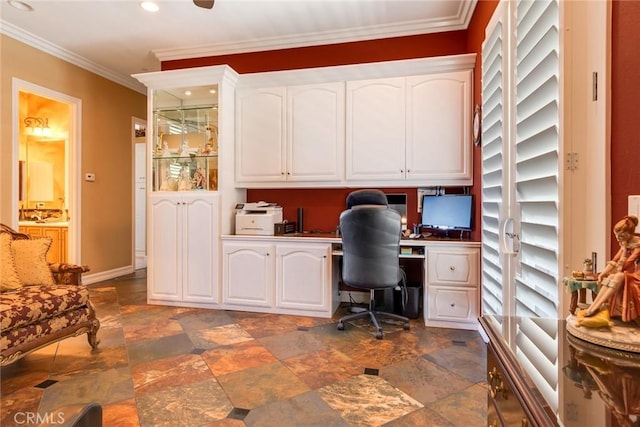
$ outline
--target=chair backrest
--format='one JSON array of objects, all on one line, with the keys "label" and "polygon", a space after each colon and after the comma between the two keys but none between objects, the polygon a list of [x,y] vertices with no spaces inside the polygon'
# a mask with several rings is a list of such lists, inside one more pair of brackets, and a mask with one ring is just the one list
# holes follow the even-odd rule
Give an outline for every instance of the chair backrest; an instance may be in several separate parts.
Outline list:
[{"label": "chair backrest", "polygon": [[340,228],[342,236],[343,258],[342,279],[347,285],[358,288],[371,289],[378,289],[394,287],[399,283],[401,276],[399,261],[399,251],[401,231],[401,218],[399,213],[385,206],[375,205],[357,205],[350,209],[343,211],[340,217]]},{"label": "chair backrest", "polygon": [[376,205],[387,206],[388,202],[385,193],[380,190],[374,189],[363,189],[361,190],[356,190],[350,193],[347,197],[346,201],[346,205],[347,209],[351,208],[358,205]]}]

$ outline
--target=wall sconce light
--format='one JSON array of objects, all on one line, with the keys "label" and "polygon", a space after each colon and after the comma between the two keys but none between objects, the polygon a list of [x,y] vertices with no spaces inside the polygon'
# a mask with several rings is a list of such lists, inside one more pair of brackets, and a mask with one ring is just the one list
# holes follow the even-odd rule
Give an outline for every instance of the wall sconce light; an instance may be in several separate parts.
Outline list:
[{"label": "wall sconce light", "polygon": [[27,133],[34,135],[41,136],[51,136],[52,132],[48,124],[48,118],[33,117],[31,116],[24,119],[24,123],[27,129]]}]

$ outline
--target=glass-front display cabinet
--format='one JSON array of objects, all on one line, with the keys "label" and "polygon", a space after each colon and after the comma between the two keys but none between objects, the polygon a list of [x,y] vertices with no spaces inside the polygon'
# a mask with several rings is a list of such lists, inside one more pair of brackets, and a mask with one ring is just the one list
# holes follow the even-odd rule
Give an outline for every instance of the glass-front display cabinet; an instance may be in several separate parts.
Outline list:
[{"label": "glass-front display cabinet", "polygon": [[217,85],[188,88],[157,89],[153,91],[153,124],[154,128],[152,154],[152,191],[218,191],[218,89]]}]

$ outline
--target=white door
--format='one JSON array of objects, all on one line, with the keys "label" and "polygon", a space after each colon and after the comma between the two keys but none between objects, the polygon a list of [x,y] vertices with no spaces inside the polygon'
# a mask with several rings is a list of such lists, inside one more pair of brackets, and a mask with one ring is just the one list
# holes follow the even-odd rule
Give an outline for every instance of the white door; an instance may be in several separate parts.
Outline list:
[{"label": "white door", "polygon": [[394,78],[347,82],[346,93],[346,180],[405,180],[405,78]]},{"label": "white door", "polygon": [[285,181],[286,175],[285,152],[286,148],[285,119],[286,88],[282,87],[247,90],[239,94],[237,108],[236,177],[237,182],[266,181]]},{"label": "white door", "polygon": [[218,194],[185,194],[182,198],[181,212],[183,229],[182,275],[183,301],[191,302],[218,303],[218,290],[219,254],[218,247],[219,243],[218,206]]},{"label": "white door", "polygon": [[316,244],[304,244],[300,245],[292,244],[278,244],[276,248],[276,307],[283,308],[317,311],[327,311],[330,307],[330,261],[331,250],[330,245]]},{"label": "white door", "polygon": [[287,149],[287,180],[294,181],[340,181],[343,175],[344,143],[344,82],[311,85],[288,87],[287,92],[288,144]]},{"label": "white door", "polygon": [[275,258],[273,245],[248,242],[224,242],[223,247],[223,303],[228,304],[270,308],[273,306],[274,269]]},{"label": "white door", "polygon": [[468,180],[469,185],[472,178],[471,143],[470,136],[472,71],[463,71],[412,77],[407,77],[407,142],[406,146],[407,178],[433,182],[445,180]]},{"label": "white door", "polygon": [[181,194],[151,194],[149,198],[150,203],[149,230],[149,254],[148,285],[149,293],[148,297],[149,301],[157,300],[180,301],[182,296],[182,255],[183,235]]}]

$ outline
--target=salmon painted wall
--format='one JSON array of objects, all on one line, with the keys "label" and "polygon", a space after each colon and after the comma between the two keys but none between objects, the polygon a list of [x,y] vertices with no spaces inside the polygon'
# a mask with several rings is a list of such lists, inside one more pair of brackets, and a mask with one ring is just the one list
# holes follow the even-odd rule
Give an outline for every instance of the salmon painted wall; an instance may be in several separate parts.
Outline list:
[{"label": "salmon painted wall", "polygon": [[[637,126],[640,121],[640,111],[637,106],[640,95],[640,58],[638,47],[640,43],[640,32],[637,27],[640,22],[640,2],[616,0],[612,4],[612,46],[611,67],[612,71],[611,139],[611,227],[628,212],[628,195],[640,195],[640,149]],[[611,250],[612,257],[619,248],[614,239]]]}]

